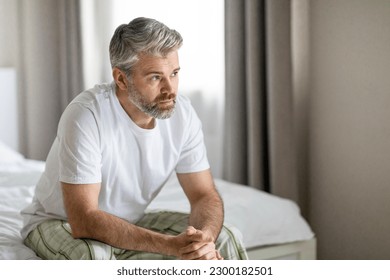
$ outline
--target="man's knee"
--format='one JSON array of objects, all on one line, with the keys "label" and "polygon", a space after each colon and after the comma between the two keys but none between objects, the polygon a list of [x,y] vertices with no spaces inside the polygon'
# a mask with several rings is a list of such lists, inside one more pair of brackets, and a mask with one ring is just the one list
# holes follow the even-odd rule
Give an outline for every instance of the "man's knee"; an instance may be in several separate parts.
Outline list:
[{"label": "man's knee", "polygon": [[220,234],[216,242],[217,248],[223,257],[228,260],[237,260],[248,259],[246,251],[244,245],[242,241],[242,234],[236,227],[224,225],[221,230]]}]

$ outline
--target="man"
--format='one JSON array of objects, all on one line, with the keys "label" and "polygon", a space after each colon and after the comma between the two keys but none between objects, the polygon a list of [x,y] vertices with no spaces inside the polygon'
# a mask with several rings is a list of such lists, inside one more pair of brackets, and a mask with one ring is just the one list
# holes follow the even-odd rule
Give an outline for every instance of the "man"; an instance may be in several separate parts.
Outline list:
[{"label": "man", "polygon": [[[223,222],[223,204],[215,188],[206,155],[200,122],[187,98],[177,94],[179,66],[178,51],[182,44],[182,38],[179,33],[152,19],[138,18],[117,28],[110,42],[110,57],[114,83],[98,85],[75,98],[63,113],[59,124],[57,136],[47,158],[46,169],[38,184],[32,204],[24,210],[25,224],[22,234],[26,245],[33,249],[40,257],[47,259],[100,259],[171,258],[216,260],[226,258],[241,258],[233,253],[236,241],[226,237],[218,242]],[[191,212],[189,216],[177,213],[144,214],[144,210],[165,184],[172,172],[176,172],[178,179],[191,205]]]}]

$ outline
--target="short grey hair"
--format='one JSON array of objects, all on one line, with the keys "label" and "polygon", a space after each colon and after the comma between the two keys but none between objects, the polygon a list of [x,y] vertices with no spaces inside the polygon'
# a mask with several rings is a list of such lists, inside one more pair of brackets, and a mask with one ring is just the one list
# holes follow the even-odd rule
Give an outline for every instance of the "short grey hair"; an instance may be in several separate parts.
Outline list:
[{"label": "short grey hair", "polygon": [[126,75],[130,75],[131,69],[138,60],[141,53],[165,57],[169,53],[180,48],[183,42],[182,36],[175,30],[169,28],[161,22],[148,18],[141,17],[133,19],[129,24],[123,24],[117,27],[111,40],[109,48],[110,60],[112,68],[116,67],[125,72]]}]

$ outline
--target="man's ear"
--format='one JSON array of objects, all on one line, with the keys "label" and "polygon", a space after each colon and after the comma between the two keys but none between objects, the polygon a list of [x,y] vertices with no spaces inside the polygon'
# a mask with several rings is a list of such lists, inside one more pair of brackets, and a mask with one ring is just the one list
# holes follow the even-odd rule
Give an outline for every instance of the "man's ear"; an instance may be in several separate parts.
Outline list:
[{"label": "man's ear", "polygon": [[118,86],[120,90],[124,90],[127,91],[128,85],[128,81],[126,76],[121,70],[116,67],[114,67],[113,70],[113,77],[117,86]]}]

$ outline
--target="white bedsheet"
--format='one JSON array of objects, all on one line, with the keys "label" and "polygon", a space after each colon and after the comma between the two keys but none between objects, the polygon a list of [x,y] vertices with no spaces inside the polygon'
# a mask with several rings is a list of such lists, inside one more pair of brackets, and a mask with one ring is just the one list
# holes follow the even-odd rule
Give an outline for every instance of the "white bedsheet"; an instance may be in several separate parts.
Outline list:
[{"label": "white bedsheet", "polygon": [[27,206],[31,202],[34,190],[34,185],[38,180],[43,170],[44,166],[43,162],[28,160],[22,160],[14,163],[0,163],[0,259],[16,260],[19,259],[39,259],[32,250],[23,245],[20,234],[20,230],[22,226],[22,218],[20,214],[20,210]]},{"label": "white bedsheet", "polygon": [[[301,216],[298,207],[292,201],[284,199],[247,187],[216,179],[216,185],[223,198],[225,207],[225,222],[238,228],[243,233],[243,241],[247,248],[264,245],[276,244],[311,239],[314,235],[307,223]],[[19,213],[32,199],[35,184],[44,168],[44,162],[28,160],[19,160],[14,163],[0,164],[0,259],[38,259],[34,253],[22,243],[19,231],[22,226],[22,220]],[[172,177],[155,200],[149,206],[147,211],[166,210],[184,212],[189,212],[189,205],[177,181],[176,177]]]}]

